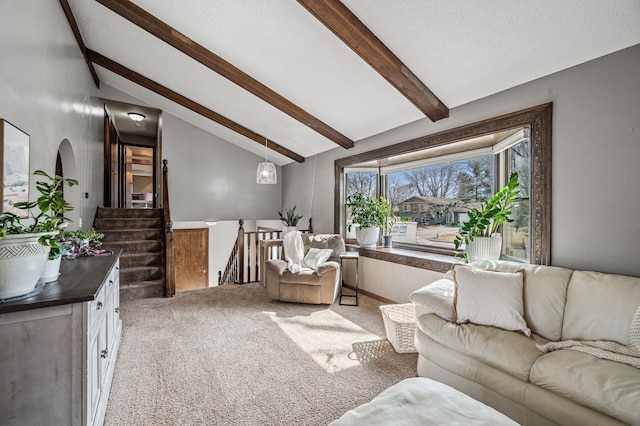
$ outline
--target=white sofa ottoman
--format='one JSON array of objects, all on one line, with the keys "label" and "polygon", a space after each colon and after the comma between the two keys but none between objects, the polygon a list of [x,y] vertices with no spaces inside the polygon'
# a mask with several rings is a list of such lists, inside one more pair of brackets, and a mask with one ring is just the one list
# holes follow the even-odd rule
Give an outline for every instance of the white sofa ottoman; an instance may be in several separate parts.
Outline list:
[{"label": "white sofa ottoman", "polygon": [[381,425],[460,425],[513,426],[518,424],[501,413],[442,383],[427,378],[417,377],[403,380],[387,389],[371,401],[349,411],[329,425],[333,426],[364,425],[370,426]]}]

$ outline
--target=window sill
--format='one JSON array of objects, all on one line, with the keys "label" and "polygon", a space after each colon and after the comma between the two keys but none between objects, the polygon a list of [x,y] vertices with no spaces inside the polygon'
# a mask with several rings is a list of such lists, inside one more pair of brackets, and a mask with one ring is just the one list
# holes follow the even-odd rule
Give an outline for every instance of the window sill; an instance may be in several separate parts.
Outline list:
[{"label": "window sill", "polygon": [[380,246],[373,248],[363,248],[355,244],[347,244],[346,246],[348,251],[357,251],[361,256],[403,265],[445,273],[450,270],[452,265],[461,262],[453,256],[412,250],[400,248],[385,248]]}]

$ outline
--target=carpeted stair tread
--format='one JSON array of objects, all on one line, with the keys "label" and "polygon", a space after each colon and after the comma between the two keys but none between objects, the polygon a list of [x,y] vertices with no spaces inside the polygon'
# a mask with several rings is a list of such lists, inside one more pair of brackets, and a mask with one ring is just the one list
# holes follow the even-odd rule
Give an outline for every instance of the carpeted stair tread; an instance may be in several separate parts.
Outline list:
[{"label": "carpeted stair tread", "polygon": [[105,233],[104,242],[112,242],[136,240],[159,240],[162,236],[163,229],[159,228],[152,228],[146,229],[133,228],[131,229],[127,229],[107,230]]},{"label": "carpeted stair tread", "polygon": [[97,231],[102,232],[109,230],[123,230],[136,228],[137,229],[157,228],[162,229],[162,222],[161,218],[94,218],[94,227]]},{"label": "carpeted stair tread", "polygon": [[134,217],[147,217],[162,218],[163,214],[162,209],[128,209],[116,208],[98,207],[96,214],[96,218],[111,218]]},{"label": "carpeted stair tread", "polygon": [[120,264],[122,268],[128,268],[138,266],[153,266],[162,264],[162,252],[142,252],[140,253],[123,253],[120,257]]},{"label": "carpeted stair tread", "polygon": [[120,300],[128,300],[144,298],[159,297],[163,297],[163,285],[162,280],[149,280],[145,281],[138,281],[127,283],[120,283]]},{"label": "carpeted stair tread", "polygon": [[120,268],[120,274],[121,282],[130,283],[128,282],[146,281],[162,279],[162,266],[158,265],[156,266],[140,266],[128,268]]},{"label": "carpeted stair tread", "polygon": [[150,240],[138,240],[134,241],[109,241],[104,243],[103,247],[111,250],[118,249],[122,249],[124,254],[145,253],[161,253],[162,248],[162,244],[160,241]]}]

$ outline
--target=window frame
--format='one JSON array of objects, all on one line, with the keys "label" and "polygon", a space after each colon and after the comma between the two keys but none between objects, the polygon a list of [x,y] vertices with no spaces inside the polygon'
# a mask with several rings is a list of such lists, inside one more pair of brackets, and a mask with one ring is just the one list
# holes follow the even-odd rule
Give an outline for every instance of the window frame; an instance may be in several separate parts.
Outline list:
[{"label": "window frame", "polygon": [[[549,265],[551,260],[551,161],[552,135],[552,102],[537,106],[417,138],[343,158],[335,160],[334,167],[335,188],[334,193],[334,232],[345,236],[343,223],[346,214],[343,201],[345,192],[344,169],[366,162],[397,155],[410,153],[429,148],[440,147],[484,135],[521,127],[530,128],[530,230],[529,235],[530,257],[529,262],[533,264]],[[468,149],[460,148],[457,153]]]}]

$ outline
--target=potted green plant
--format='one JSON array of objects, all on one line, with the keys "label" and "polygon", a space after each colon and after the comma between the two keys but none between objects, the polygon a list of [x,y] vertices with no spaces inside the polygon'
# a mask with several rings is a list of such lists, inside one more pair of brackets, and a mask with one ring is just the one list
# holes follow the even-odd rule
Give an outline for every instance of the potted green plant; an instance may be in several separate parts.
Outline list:
[{"label": "potted green plant", "polygon": [[0,253],[4,253],[0,258],[0,299],[15,297],[29,293],[34,289],[40,277],[51,247],[57,247],[56,236],[64,219],[64,213],[72,211],[73,207],[64,199],[61,187],[65,182],[70,186],[77,185],[77,179],[66,179],[60,176],[51,176],[41,170],[36,170],[33,175],[44,178],[36,182],[36,187],[40,195],[36,201],[19,202],[14,204],[16,208],[27,211],[28,220],[23,223],[21,218],[13,213],[7,212],[0,214]]},{"label": "potted green plant", "polygon": [[350,210],[351,219],[347,225],[350,232],[353,225],[356,226],[356,238],[361,247],[371,247],[376,245],[378,241],[380,228],[385,227],[387,219],[391,214],[391,208],[385,197],[373,197],[359,193],[355,193],[347,197],[347,206]]},{"label": "potted green plant", "polygon": [[395,223],[399,221],[399,217],[391,215],[387,217],[385,221],[385,225],[383,235],[383,247],[392,247],[392,238],[391,231]]},{"label": "potted green plant", "polygon": [[512,172],[507,185],[495,194],[478,209],[475,208],[468,212],[469,218],[461,224],[455,222],[453,226],[460,226],[460,230],[454,241],[454,245],[457,250],[464,244],[465,248],[464,256],[467,261],[474,261],[486,259],[499,259],[501,252],[502,238],[498,231],[500,226],[506,222],[510,222],[511,208],[518,198],[519,192],[518,173]]},{"label": "potted green plant", "polygon": [[278,210],[278,214],[280,219],[284,224],[283,231],[283,237],[287,233],[298,229],[297,225],[299,221],[303,216],[296,214],[295,210],[297,206],[295,206],[287,210],[284,215]]}]

